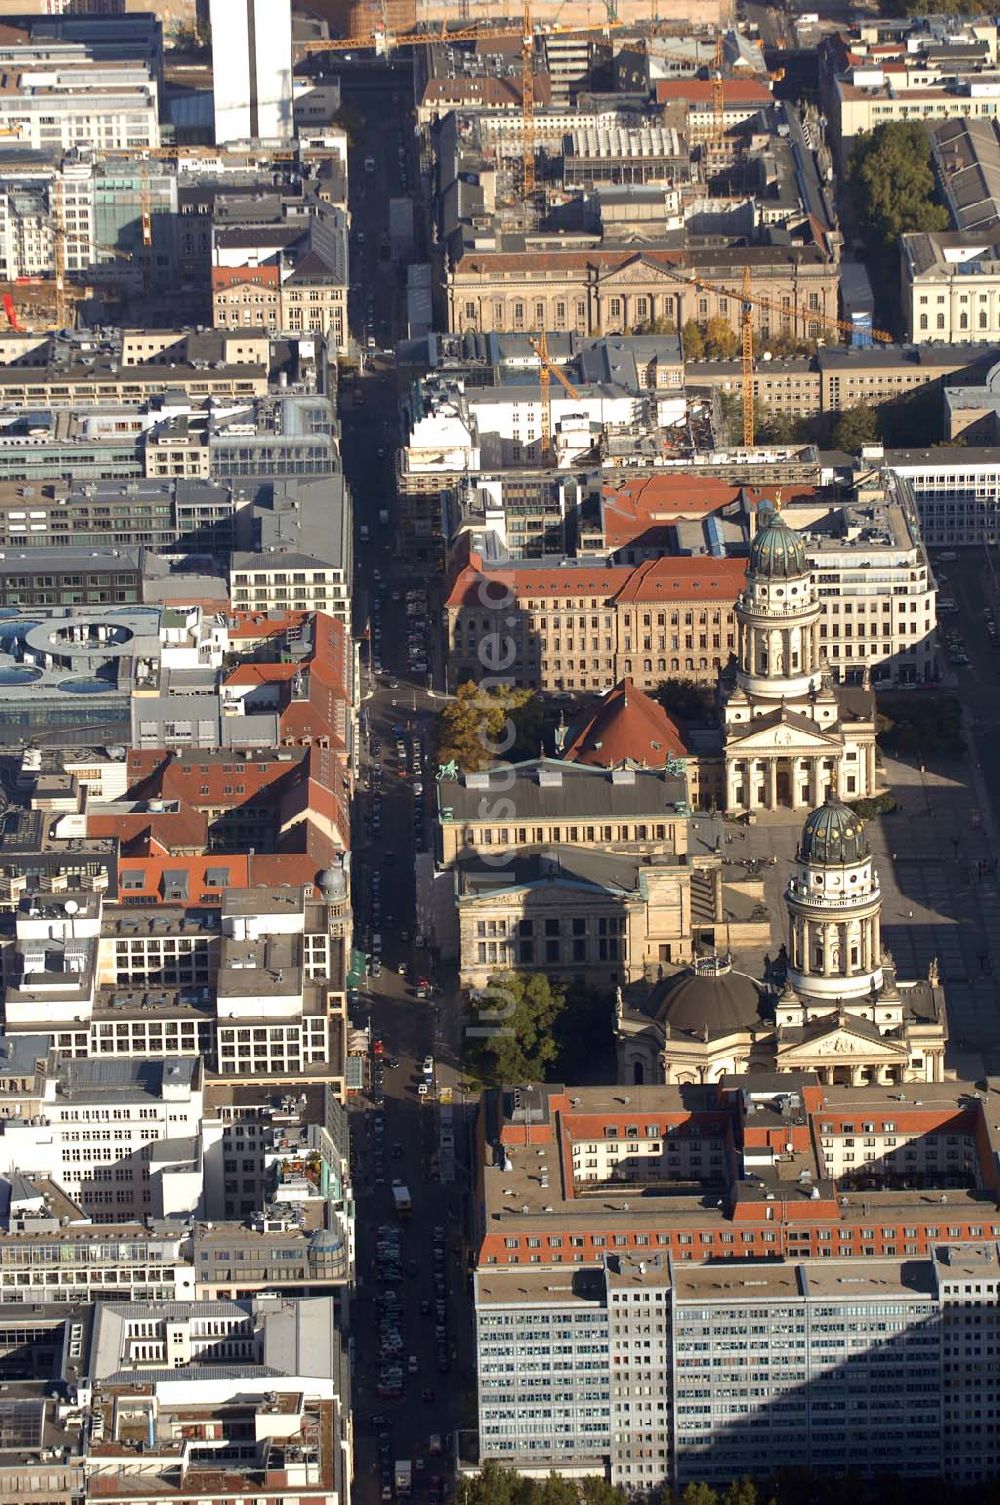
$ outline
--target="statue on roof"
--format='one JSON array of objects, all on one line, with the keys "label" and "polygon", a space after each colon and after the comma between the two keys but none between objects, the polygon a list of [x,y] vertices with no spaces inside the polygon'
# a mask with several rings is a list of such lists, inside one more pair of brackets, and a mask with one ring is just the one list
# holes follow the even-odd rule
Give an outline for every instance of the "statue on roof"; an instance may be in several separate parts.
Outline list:
[{"label": "statue on roof", "polygon": [[936,955],[931,960],[928,967],[928,981],[933,986],[939,985],[940,981],[939,963]]}]

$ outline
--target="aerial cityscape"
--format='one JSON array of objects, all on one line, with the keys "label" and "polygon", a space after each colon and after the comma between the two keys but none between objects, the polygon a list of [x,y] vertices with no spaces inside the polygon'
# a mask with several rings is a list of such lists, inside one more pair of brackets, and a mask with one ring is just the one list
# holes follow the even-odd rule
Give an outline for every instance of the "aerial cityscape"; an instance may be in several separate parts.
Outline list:
[{"label": "aerial cityscape", "polygon": [[980,1505],[1000,1482],[1000,28],[969,0],[654,0],[0,0],[0,1500],[53,1505]]}]

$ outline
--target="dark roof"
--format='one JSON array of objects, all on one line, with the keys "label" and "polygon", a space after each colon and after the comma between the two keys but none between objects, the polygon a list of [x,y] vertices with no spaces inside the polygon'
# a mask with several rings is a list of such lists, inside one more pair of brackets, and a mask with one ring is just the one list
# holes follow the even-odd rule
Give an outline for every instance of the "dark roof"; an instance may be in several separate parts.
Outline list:
[{"label": "dark roof", "polygon": [[806,819],[799,845],[799,855],[802,861],[821,866],[856,863],[869,855],[869,847],[864,824],[860,817],[831,792],[822,806],[812,812]]},{"label": "dark roof", "polygon": [[686,799],[686,786],[683,777],[645,769],[611,772],[583,764],[544,760],[502,766],[491,773],[440,779],[437,786],[441,821],[460,824],[485,820],[499,797],[509,800],[515,813],[511,824],[527,823],[536,818],[577,818],[598,820],[604,817],[649,816],[674,816],[676,803]]},{"label": "dark roof", "polygon": [[799,535],[789,527],[779,511],[774,510],[767,522],[756,534],[750,552],[747,573],[753,576],[778,579],[799,578],[807,573],[805,547]]},{"label": "dark roof", "polygon": [[701,1036],[706,1030],[712,1038],[748,1029],[760,1021],[760,995],[757,983],[746,974],[733,971],[730,964],[717,958],[667,980],[653,991],[654,1016],[658,1022],[682,1033]]}]

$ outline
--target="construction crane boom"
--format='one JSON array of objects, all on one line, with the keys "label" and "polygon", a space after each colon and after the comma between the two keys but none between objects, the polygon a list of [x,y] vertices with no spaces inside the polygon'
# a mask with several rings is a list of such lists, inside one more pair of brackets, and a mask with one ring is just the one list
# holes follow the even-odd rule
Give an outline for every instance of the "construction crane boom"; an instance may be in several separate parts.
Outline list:
[{"label": "construction crane boom", "polygon": [[[301,54],[372,49],[381,54],[402,46],[417,45],[448,44],[495,39],[523,35],[525,25],[523,20],[447,28],[443,25],[438,31],[414,28],[394,33],[385,28],[376,27],[367,32],[346,37],[295,44]],[[613,17],[602,23],[586,24],[531,24],[532,35],[584,35],[597,31],[606,32],[622,24]]]},{"label": "construction crane boom", "polygon": [[[841,320],[818,309],[800,307],[794,310],[777,304],[762,295],[751,292],[747,300],[751,307],[774,313],[785,321],[801,322],[805,326],[816,325],[852,335],[857,327],[850,322]],[[688,276],[669,268],[664,268],[668,276],[697,290],[714,293],[743,304],[746,290],[708,281],[696,275]],[[894,343],[894,335],[879,329],[871,329],[871,338],[881,343]]]},{"label": "construction crane boom", "polygon": [[[739,303],[742,369],[742,401],[744,445],[751,448],[755,440],[755,410],[752,315],[755,308],[775,313],[783,320],[802,320],[806,326],[814,325],[836,330],[841,333],[853,334],[857,326],[816,309],[804,308],[793,311],[778,305],[764,297],[753,293],[750,265],[744,264],[742,286],[739,290],[727,285],[710,282],[697,276],[687,276],[666,268],[670,277],[696,289],[733,299]],[[880,329],[871,329],[871,338],[881,343],[894,343],[894,336]]]}]

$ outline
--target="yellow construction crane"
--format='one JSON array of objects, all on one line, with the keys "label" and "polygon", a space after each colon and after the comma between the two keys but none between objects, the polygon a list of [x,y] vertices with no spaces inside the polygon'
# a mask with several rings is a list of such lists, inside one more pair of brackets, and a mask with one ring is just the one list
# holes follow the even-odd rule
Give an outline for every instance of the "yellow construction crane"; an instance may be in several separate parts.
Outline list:
[{"label": "yellow construction crane", "polygon": [[58,177],[54,180],[52,205],[56,310],[56,322],[59,329],[65,328],[67,324],[66,265],[66,233],[62,197],[62,183]]},{"label": "yellow construction crane", "polygon": [[520,27],[516,22],[503,22],[498,25],[461,26],[450,29],[443,24],[440,30],[412,29],[392,34],[386,27],[377,27],[368,32],[350,37],[300,44],[299,51],[303,53],[373,49],[380,56],[400,46],[409,45],[452,44],[467,41],[481,41],[521,35],[521,57],[523,192],[526,199],[532,198],[536,188],[535,158],[536,154],[534,64],[535,40],[537,36],[582,35],[598,32],[606,34],[621,24],[615,16],[612,0],[608,0],[608,16],[604,22],[595,24],[536,26],[531,15],[531,0],[524,0]]},{"label": "yellow construction crane", "polygon": [[716,37],[716,44],[712,72],[712,133],[711,137],[713,145],[723,139],[725,134],[725,83],[722,72],[724,60],[724,35],[720,30]]},{"label": "yellow construction crane", "polygon": [[560,367],[551,360],[547,344],[547,336],[544,328],[537,339],[529,337],[531,345],[539,360],[539,375],[541,418],[541,456],[544,463],[550,463],[552,458],[551,407],[551,395],[550,376],[555,375],[570,397],[580,402],[580,395]]},{"label": "yellow construction crane", "polygon": [[[713,293],[739,303],[742,367],[742,396],[744,445],[753,446],[755,425],[754,406],[753,309],[774,313],[782,321],[801,320],[806,331],[811,326],[821,327],[849,335],[855,333],[856,325],[812,308],[797,308],[794,312],[752,291],[751,267],[744,264],[741,289],[708,281],[697,276],[689,276],[667,269],[668,276],[698,290]],[[894,335],[880,329],[869,330],[872,339],[881,343],[894,343]]]},{"label": "yellow construction crane", "polygon": [[526,200],[533,198],[536,186],[535,171],[536,142],[535,133],[534,62],[534,36],[531,19],[530,0],[524,0],[521,45],[522,114],[523,130],[522,152],[523,160],[523,193]]}]

